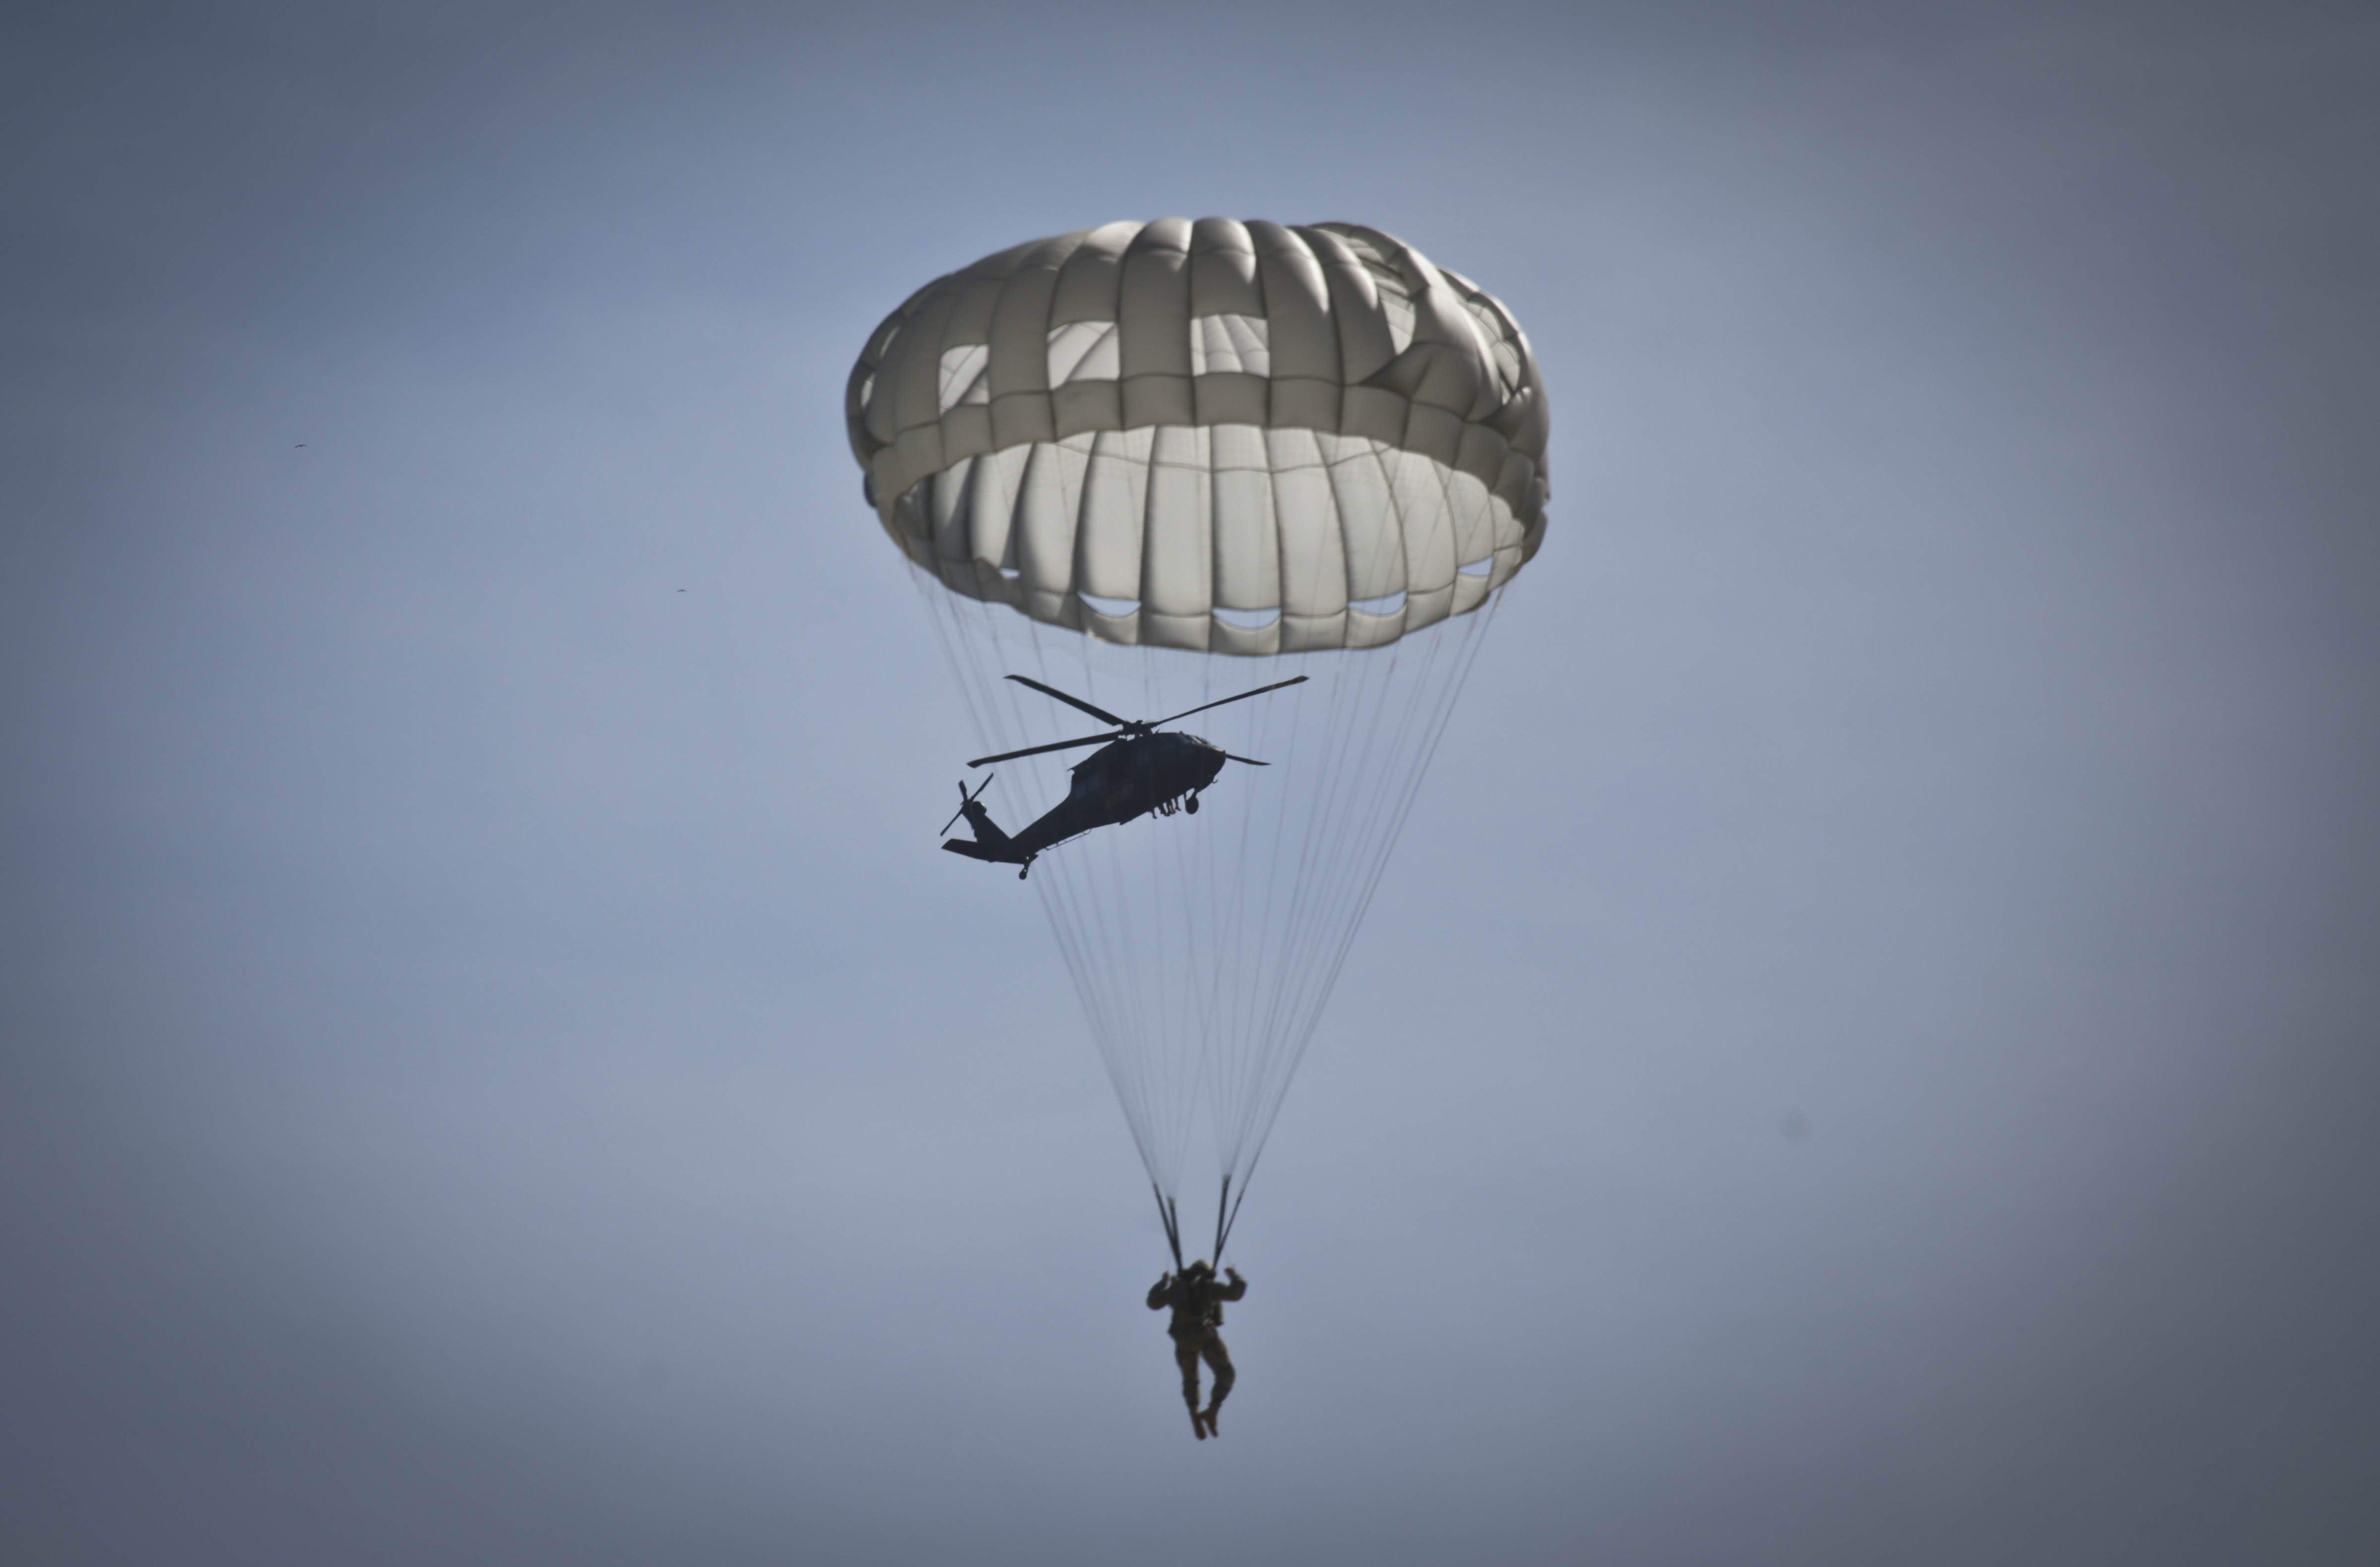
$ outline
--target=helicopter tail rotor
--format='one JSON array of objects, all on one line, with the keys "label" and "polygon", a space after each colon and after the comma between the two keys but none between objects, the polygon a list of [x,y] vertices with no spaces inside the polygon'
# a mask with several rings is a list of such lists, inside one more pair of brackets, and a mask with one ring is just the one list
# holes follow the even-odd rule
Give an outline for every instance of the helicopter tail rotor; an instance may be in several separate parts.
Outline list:
[{"label": "helicopter tail rotor", "polygon": [[958,785],[962,797],[961,807],[938,832],[938,836],[948,833],[965,812],[967,806],[978,799],[997,774],[987,775],[971,796],[963,780]]}]

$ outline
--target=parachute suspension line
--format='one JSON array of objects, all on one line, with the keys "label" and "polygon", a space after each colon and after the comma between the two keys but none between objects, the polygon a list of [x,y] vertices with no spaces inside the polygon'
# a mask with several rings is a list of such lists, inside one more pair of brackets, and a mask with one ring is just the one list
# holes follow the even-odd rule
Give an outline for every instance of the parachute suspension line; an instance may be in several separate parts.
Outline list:
[{"label": "parachute suspension line", "polygon": [[[1166,897],[1157,881],[1129,866],[1133,839],[1104,832],[1067,846],[1036,884],[1093,1026],[1094,1036],[1152,1181],[1169,1191],[1175,1185],[1196,1103],[1193,1063],[1172,1049],[1135,1049],[1181,1010],[1172,998],[1178,941],[1165,927]],[[1112,672],[1102,680],[1101,662],[1148,661],[1148,650],[1093,643],[1079,634],[1053,630],[990,609],[994,625],[1013,633],[1020,629],[1030,650],[1030,664],[1047,683],[1081,691],[1092,700],[1139,711],[1149,693],[1149,679],[1123,679],[1126,695],[1116,695]],[[1014,686],[1000,687],[1020,739],[1048,716],[1037,697],[1022,697]],[[1051,667],[1053,650],[1074,655],[1062,669]],[[1180,855],[1183,839],[1160,839]]]},{"label": "parachute suspension line", "polygon": [[1215,1266],[1220,1267],[1223,1248],[1229,1227],[1229,1211],[1232,1174],[1227,1170],[1221,1176],[1220,1193],[1219,1199],[1214,1245],[1210,1257]]},{"label": "parachute suspension line", "polygon": [[[1437,679],[1416,683],[1415,695],[1444,683],[1432,700],[1409,702],[1402,724],[1404,734],[1417,733],[1416,752],[1387,799],[1377,852],[1368,866],[1363,867],[1353,891],[1354,904],[1318,980],[1319,990],[1315,1005],[1318,1021],[1319,1001],[1334,985],[1388,866],[1390,850],[1402,832],[1471,668],[1501,601],[1500,591],[1466,617],[1461,637],[1428,648],[1429,662],[1448,664]],[[1259,1148],[1280,1107],[1276,1099],[1257,1134]]]},{"label": "parachute suspension line", "polygon": [[[998,749],[1013,735],[1031,732],[1022,717],[1018,688],[1001,679],[1003,647],[1016,626],[1026,627],[1038,670],[1062,686],[1072,673],[1050,670],[1034,624],[999,606],[951,592],[929,572],[912,564],[912,576],[980,744]],[[1112,950],[1097,951],[1085,947],[1083,936],[1107,937],[1115,922],[1072,907],[1077,891],[1071,878],[1045,873],[1033,878],[1062,959],[1086,1007],[1094,1038],[1120,1097],[1130,1105],[1150,1099],[1144,1074],[1135,1074],[1132,1057],[1117,1051],[1116,1042],[1136,1037],[1132,1021],[1113,1014],[1111,994],[1096,980],[1101,964],[1115,973],[1125,968]],[[1127,1127],[1151,1180],[1170,1186],[1180,1155],[1151,1138],[1146,1116],[1127,1113]],[[1015,777],[1026,821],[1039,815],[1055,799],[1038,798],[1028,775]],[[970,658],[962,646],[971,641],[990,657]]]},{"label": "parachute suspension line", "polygon": [[[1152,1127],[1170,1198],[1175,1194],[1196,1113],[1195,1055],[1186,1048],[1184,998],[1180,994],[1183,938],[1173,922],[1190,917],[1179,905],[1181,878],[1163,875],[1159,867],[1170,858],[1178,863],[1186,833],[1135,821],[1099,838],[1097,854],[1103,869],[1082,879],[1104,907],[1097,925],[1115,955],[1094,978],[1120,997],[1129,1030],[1108,1043],[1137,1077],[1140,1114]],[[1091,647],[1086,641],[1087,663],[1120,666],[1099,696],[1119,709],[1146,709],[1159,690],[1151,650],[1134,646]]]},{"label": "parachute suspension line", "polygon": [[[1227,1181],[1240,1170],[1245,1107],[1268,1089],[1268,1066],[1280,1040],[1276,1011],[1262,1005],[1261,997],[1305,962],[1295,917],[1315,873],[1308,854],[1289,855],[1287,839],[1296,809],[1286,806],[1267,819],[1269,843],[1256,852],[1273,871],[1262,879],[1260,907],[1252,917],[1248,905],[1250,874],[1240,877],[1231,894],[1229,932],[1237,934],[1229,964],[1233,995],[1238,1002],[1221,1027],[1209,1075],[1219,1162]],[[1266,757],[1281,756],[1304,798],[1307,841],[1317,814],[1330,810],[1332,760],[1342,753],[1335,735],[1352,687],[1359,687],[1366,661],[1342,650],[1300,657],[1319,666],[1328,694],[1318,715],[1313,698],[1300,704],[1302,723],[1290,724],[1284,744],[1271,736],[1272,713],[1252,715],[1265,730]],[[1317,717],[1323,735],[1319,777],[1309,776]],[[1246,872],[1256,867],[1244,833],[1240,866]]]},{"label": "parachute suspension line", "polygon": [[[1306,815],[1295,857],[1297,871],[1290,885],[1291,900],[1283,917],[1287,943],[1299,958],[1278,972],[1257,1038],[1289,1045],[1284,1036],[1297,1032],[1306,980],[1313,964],[1312,943],[1335,892],[1331,871],[1343,869],[1343,864],[1330,853],[1363,816],[1355,797],[1363,780],[1380,764],[1376,754],[1377,723],[1366,726],[1378,682],[1393,650],[1348,664],[1342,676],[1352,688],[1340,704],[1317,764],[1320,772],[1316,808]],[[1240,1102],[1253,1111],[1266,1098],[1278,1064],[1279,1048],[1253,1063],[1259,1086]],[[1244,1141],[1247,1132],[1243,1123],[1235,1141]]]},{"label": "parachute suspension line", "polygon": [[[1144,972],[1152,972],[1157,984],[1147,1000],[1154,1014],[1154,1026],[1178,1044],[1163,1053],[1173,1068],[1168,1100],[1176,1111],[1172,1127],[1180,1158],[1186,1158],[1199,1110],[1198,1087],[1206,1019],[1197,980],[1206,920],[1199,917],[1205,906],[1196,897],[1196,861],[1211,856],[1212,844],[1194,827],[1160,828],[1153,822],[1145,828],[1151,857],[1166,868],[1162,873],[1141,878],[1136,887],[1145,939],[1152,948]],[[1125,657],[1139,667],[1139,686],[1144,692],[1154,691],[1164,677],[1166,662],[1157,649],[1136,648]],[[1208,660],[1200,659],[1196,674],[1209,679]]]},{"label": "parachute suspension line", "polygon": [[[1455,627],[1433,628],[1365,662],[1367,674],[1401,653],[1420,653],[1423,674],[1407,686],[1407,698],[1391,712],[1381,683],[1366,682],[1351,709],[1347,726],[1330,731],[1331,749],[1321,761],[1326,803],[1307,820],[1300,867],[1339,865],[1346,873],[1318,892],[1299,897],[1292,943],[1307,952],[1308,961],[1288,965],[1276,978],[1265,1025],[1245,1030],[1254,1041],[1272,1040],[1247,1067],[1258,1080],[1235,1100],[1242,1112],[1220,1153],[1226,1168],[1236,1173],[1241,1201],[1282,1104],[1289,1081],[1305,1051],[1378,884],[1483,637],[1500,592]],[[1366,834],[1368,843],[1350,856],[1340,845],[1352,833]],[[1378,743],[1385,734],[1391,741],[1383,753]]]},{"label": "parachute suspension line", "polygon": [[[1162,1080],[1163,1053],[1131,1050],[1131,1041],[1147,1039],[1150,1000],[1132,979],[1138,968],[1135,954],[1146,943],[1137,938],[1131,894],[1135,879],[1122,864],[1123,847],[1112,831],[1068,846],[1068,857],[1039,883],[1045,916],[1062,944],[1077,954],[1069,971],[1092,1023],[1095,1039],[1152,1181],[1172,1199],[1182,1158],[1183,1133],[1161,1114],[1163,1108],[1183,1099]],[[1123,707],[1138,705],[1101,687],[1094,660],[1086,655],[1081,671],[1051,668],[1050,635],[1027,622],[1033,663],[1049,684],[1082,686],[1090,700]],[[1028,732],[1020,687],[1006,686],[1020,735]],[[1030,718],[1046,721],[1050,715],[1036,709]]]},{"label": "parachute suspension line", "polygon": [[[1212,1087],[1220,1066],[1227,1082],[1244,1040],[1232,1003],[1245,961],[1244,921],[1249,861],[1246,850],[1250,826],[1259,812],[1245,805],[1238,812],[1236,854],[1220,849],[1207,857],[1207,905],[1215,911],[1211,934],[1212,948],[1204,965],[1207,992],[1201,1054],[1208,1067],[1209,1110],[1219,1125],[1233,1099]],[[1266,741],[1278,711],[1260,701],[1246,719],[1259,743],[1254,754],[1268,759],[1272,753]],[[1240,782],[1249,787],[1277,791],[1289,785],[1270,775],[1244,771]],[[1219,1221],[1213,1261],[1220,1268],[1227,1226]],[[1278,660],[1267,661],[1266,679],[1281,677]],[[1214,660],[1206,668],[1209,690],[1214,686]],[[1230,824],[1218,822],[1219,837],[1231,837]],[[1226,1167],[1220,1179],[1229,1187],[1232,1172]],[[1226,874],[1227,865],[1238,873]]]},{"label": "parachute suspension line", "polygon": [[[1252,1121],[1286,1087],[1283,1065],[1292,1065],[1309,1031],[1301,1005],[1315,960],[1314,939],[1324,907],[1333,901],[1332,872],[1344,869],[1327,851],[1345,833],[1368,827],[1351,795],[1353,784],[1378,764],[1368,733],[1360,744],[1356,734],[1372,704],[1374,689],[1390,654],[1341,655],[1336,678],[1342,687],[1320,737],[1318,751],[1306,764],[1316,773],[1313,807],[1297,825],[1302,828],[1295,852],[1283,854],[1296,868],[1286,887],[1288,905],[1281,913],[1281,946],[1291,954],[1265,988],[1260,1015],[1251,1020],[1248,1036],[1255,1046],[1245,1070],[1248,1083],[1234,1100],[1242,1111],[1228,1131],[1223,1158],[1236,1168],[1246,1152]],[[1298,735],[1301,757],[1317,749]]]}]

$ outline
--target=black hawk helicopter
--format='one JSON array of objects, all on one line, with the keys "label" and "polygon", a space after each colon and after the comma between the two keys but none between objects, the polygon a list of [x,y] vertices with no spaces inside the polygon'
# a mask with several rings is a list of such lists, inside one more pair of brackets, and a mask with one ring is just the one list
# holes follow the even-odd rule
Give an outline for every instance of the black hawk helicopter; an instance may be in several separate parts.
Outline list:
[{"label": "black hawk helicopter", "polygon": [[1014,837],[995,825],[979,798],[990,777],[971,795],[961,782],[962,806],[941,831],[946,832],[964,815],[973,832],[974,840],[947,839],[943,849],[981,861],[1019,865],[1022,881],[1040,852],[1099,827],[1120,824],[1148,813],[1197,812],[1199,794],[1214,781],[1227,759],[1258,767],[1270,764],[1228,754],[1203,738],[1186,734],[1157,732],[1161,726],[1205,711],[1305,682],[1304,674],[1214,701],[1155,722],[1124,720],[1072,696],[1022,675],[1005,677],[1116,726],[1112,732],[972,759],[969,768],[1088,745],[1103,747],[1072,769],[1073,782],[1067,797]]}]

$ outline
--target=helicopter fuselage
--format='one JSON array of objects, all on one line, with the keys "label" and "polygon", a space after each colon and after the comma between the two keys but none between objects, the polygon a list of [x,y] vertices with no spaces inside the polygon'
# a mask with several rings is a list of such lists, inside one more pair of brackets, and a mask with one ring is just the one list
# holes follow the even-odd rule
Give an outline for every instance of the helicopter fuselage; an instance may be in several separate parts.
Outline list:
[{"label": "helicopter fuselage", "polygon": [[1099,827],[1120,824],[1152,812],[1169,815],[1181,808],[1196,811],[1198,794],[1214,782],[1228,758],[1220,748],[1197,736],[1174,731],[1113,740],[1074,767],[1070,791],[1062,801],[1012,838],[992,823],[987,808],[970,799],[962,808],[975,834],[974,842],[951,838],[941,844],[946,850],[977,859],[1026,866],[1044,850]]}]

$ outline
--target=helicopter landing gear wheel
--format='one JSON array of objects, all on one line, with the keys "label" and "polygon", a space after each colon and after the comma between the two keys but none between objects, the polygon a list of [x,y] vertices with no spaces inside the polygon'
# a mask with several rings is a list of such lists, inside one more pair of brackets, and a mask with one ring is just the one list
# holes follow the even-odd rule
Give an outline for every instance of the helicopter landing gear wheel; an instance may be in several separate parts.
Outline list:
[{"label": "helicopter landing gear wheel", "polygon": [[1192,794],[1184,802],[1183,808],[1192,814],[1196,814],[1199,808],[1199,800],[1197,795]]}]

